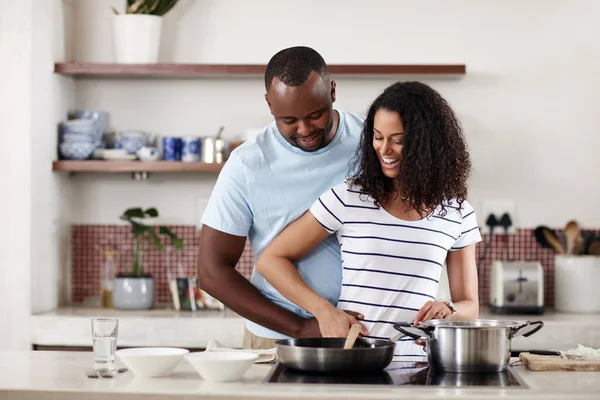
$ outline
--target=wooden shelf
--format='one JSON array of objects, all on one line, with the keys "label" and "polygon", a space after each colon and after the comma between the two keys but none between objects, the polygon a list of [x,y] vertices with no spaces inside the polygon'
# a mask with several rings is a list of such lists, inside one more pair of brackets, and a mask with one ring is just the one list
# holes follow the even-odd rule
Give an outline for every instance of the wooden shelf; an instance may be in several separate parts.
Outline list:
[{"label": "wooden shelf", "polygon": [[[266,65],[250,64],[127,64],[101,63],[74,62],[55,63],[55,72],[61,74],[74,77],[91,78],[189,78],[250,77],[262,76],[265,71]],[[333,65],[329,65],[330,74],[338,76],[368,76],[372,77],[402,75],[447,75],[451,76],[464,75],[467,67],[463,64],[450,64],[438,65],[434,64],[422,65]]]},{"label": "wooden shelf", "polygon": [[52,167],[53,171],[74,172],[116,173],[131,172],[131,173],[138,172],[170,172],[205,173],[219,173],[224,164],[211,164],[199,162],[191,162],[147,161],[124,161],[102,160],[88,160],[82,161],[62,160],[60,161],[54,161]]}]

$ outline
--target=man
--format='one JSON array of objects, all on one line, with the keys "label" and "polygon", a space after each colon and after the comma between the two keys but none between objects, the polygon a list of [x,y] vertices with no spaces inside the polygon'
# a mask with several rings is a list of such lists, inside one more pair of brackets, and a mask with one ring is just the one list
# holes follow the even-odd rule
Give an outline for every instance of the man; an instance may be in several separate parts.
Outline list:
[{"label": "man", "polygon": [[[314,50],[307,47],[293,47],[277,52],[268,63],[265,74],[266,100],[274,119],[257,138],[243,144],[232,153],[221,171],[203,216],[200,237],[199,283],[201,287],[247,320],[243,348],[272,348],[276,339],[291,337],[321,337],[318,324],[312,316],[283,297],[261,276],[254,270],[250,282],[234,269],[244,249],[246,237],[249,237],[254,255],[258,256],[265,246],[290,223],[300,217],[322,193],[345,179],[349,172],[349,162],[357,147],[362,129],[362,120],[354,114],[333,110],[336,88],[335,82],[331,80],[324,59]],[[341,261],[339,245],[335,237],[331,236],[297,264],[298,270],[307,283],[331,303],[336,305],[341,289]]]}]

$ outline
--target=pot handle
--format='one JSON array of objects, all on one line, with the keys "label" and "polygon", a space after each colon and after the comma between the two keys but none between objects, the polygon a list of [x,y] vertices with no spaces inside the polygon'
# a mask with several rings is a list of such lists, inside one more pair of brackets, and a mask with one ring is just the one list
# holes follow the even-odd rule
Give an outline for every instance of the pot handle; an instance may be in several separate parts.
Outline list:
[{"label": "pot handle", "polygon": [[[541,329],[544,325],[543,321],[528,321],[516,327],[511,329],[511,335],[510,337],[511,339],[518,336],[528,337],[532,335]],[[521,332],[522,329],[528,326],[535,326],[533,325],[537,325],[532,329],[524,333]]]},{"label": "pot handle", "polygon": [[416,340],[422,338],[423,336],[432,337],[430,329],[417,327],[413,324],[408,322],[398,322],[392,326],[397,330],[403,334],[412,338]]}]

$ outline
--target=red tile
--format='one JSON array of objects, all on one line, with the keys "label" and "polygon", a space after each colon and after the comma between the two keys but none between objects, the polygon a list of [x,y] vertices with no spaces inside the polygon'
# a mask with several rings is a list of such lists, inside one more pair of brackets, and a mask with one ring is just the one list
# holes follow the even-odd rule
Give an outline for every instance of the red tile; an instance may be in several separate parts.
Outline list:
[{"label": "red tile", "polygon": [[[130,226],[122,225],[73,225],[71,229],[72,241],[72,302],[81,303],[87,298],[99,297],[101,274],[104,262],[104,254],[106,250],[117,250],[119,254],[117,272],[129,272],[132,261]],[[177,253],[177,257],[173,259],[174,252],[170,252],[170,271],[175,276],[195,276],[197,267],[199,234],[195,226],[170,226],[169,228],[185,241],[186,249]],[[155,304],[167,304],[171,301],[167,281],[166,250],[160,252],[151,247],[147,252],[144,263],[144,272],[153,276],[155,283]],[[248,242],[236,269],[249,279],[253,266],[253,256]],[[162,241],[167,249],[169,240],[163,237]]]},{"label": "red tile", "polygon": [[[125,225],[73,225],[71,229],[72,233],[72,298],[74,303],[81,303],[86,298],[100,296],[100,282],[105,250],[118,249],[120,253],[119,272],[127,272],[131,263],[131,239],[130,228]],[[532,229],[520,229],[513,235],[494,235],[490,243],[490,235],[483,235],[484,241],[477,245],[476,253],[480,274],[479,278],[480,286],[479,292],[480,304],[487,305],[489,300],[489,270],[492,260],[539,260],[544,268],[545,304],[551,308],[554,304],[554,251],[542,248],[536,241]],[[199,233],[195,226],[171,226],[169,227],[186,242],[186,250],[178,254],[177,260],[171,260],[170,264],[171,274],[178,276],[196,276]],[[160,252],[152,248],[147,253],[144,272],[152,275],[155,280],[155,292],[156,304],[169,304],[170,298],[167,281],[166,251]],[[249,279],[254,265],[254,256],[248,240],[236,268],[243,276]],[[562,231],[556,230],[557,234],[562,238]],[[169,246],[166,237],[162,244]],[[489,246],[484,257],[484,246]],[[600,230],[595,230],[595,234],[600,234]]]}]

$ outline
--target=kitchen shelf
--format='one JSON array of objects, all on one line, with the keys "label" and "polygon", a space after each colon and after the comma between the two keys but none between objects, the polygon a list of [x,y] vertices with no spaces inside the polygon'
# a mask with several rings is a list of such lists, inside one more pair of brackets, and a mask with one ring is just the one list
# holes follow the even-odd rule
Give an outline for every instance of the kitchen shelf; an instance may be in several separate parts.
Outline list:
[{"label": "kitchen shelf", "polygon": [[76,172],[115,173],[123,173],[127,172],[134,173],[138,172],[155,173],[159,172],[196,173],[219,173],[223,164],[197,162],[181,162],[159,161],[125,161],[103,160],[88,160],[82,161],[63,160],[59,161],[54,161],[52,167],[52,171],[58,171],[75,173]]},{"label": "kitchen shelf", "polygon": [[[55,63],[55,72],[66,76],[86,78],[205,78],[232,77],[255,77],[264,75],[266,65],[252,64],[177,64],[169,63],[147,64],[125,64],[78,62]],[[459,76],[466,74],[466,66],[462,64],[411,64],[379,65],[359,64],[353,65],[334,64],[328,66],[331,74],[337,76],[379,77],[401,75],[436,75]]]}]

